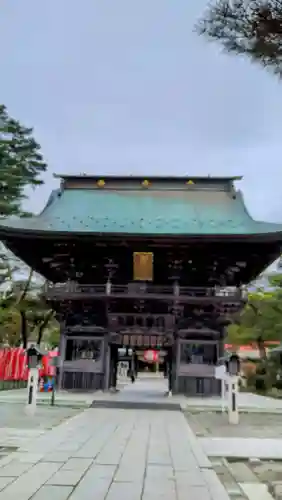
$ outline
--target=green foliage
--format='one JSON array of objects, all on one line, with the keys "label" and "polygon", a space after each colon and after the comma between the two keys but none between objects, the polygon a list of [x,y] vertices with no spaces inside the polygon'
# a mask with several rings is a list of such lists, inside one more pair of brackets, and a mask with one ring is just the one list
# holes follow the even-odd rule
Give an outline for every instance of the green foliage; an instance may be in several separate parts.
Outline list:
[{"label": "green foliage", "polygon": [[21,205],[26,196],[25,189],[28,185],[34,187],[43,183],[40,175],[46,171],[47,167],[40,152],[40,146],[34,139],[32,135],[33,129],[22,126],[20,122],[10,117],[5,106],[0,105],[0,214],[5,216],[8,215],[25,215]]},{"label": "green foliage", "polygon": [[17,310],[13,308],[3,309],[5,308],[0,308],[0,346],[7,345],[12,347],[16,347],[21,345],[21,319],[19,314]]},{"label": "green foliage", "polygon": [[205,14],[196,27],[196,31],[210,40],[219,42],[226,52],[249,57],[252,61],[260,64],[264,67],[268,68],[280,77],[282,76],[282,0],[217,0],[209,6]]},{"label": "green foliage", "polygon": [[253,293],[249,293],[247,303],[237,317],[233,318],[233,322],[228,328],[228,342],[232,344],[243,345],[243,344],[256,343],[260,352],[261,358],[265,357],[265,341],[282,341],[282,297],[281,276],[276,276],[275,278],[271,278],[270,283],[272,287],[276,285],[271,291],[265,292],[259,290]]},{"label": "green foliage", "polygon": [[[42,293],[42,285],[33,280],[33,273],[31,269],[27,280],[18,280],[19,271],[22,271],[22,265],[17,259],[12,257],[2,246],[0,252],[0,343],[16,346],[21,344],[25,347],[29,338],[36,342],[40,343],[46,330],[54,320],[54,313],[44,301]],[[12,215],[23,216],[31,215],[23,211],[22,203],[26,196],[26,187],[30,186],[35,187],[43,183],[41,176],[47,168],[40,151],[40,147],[33,137],[33,129],[25,127],[18,121],[10,117],[5,106],[0,105],[0,216],[8,216]]]},{"label": "green foliage", "polygon": [[8,305],[0,307],[0,344],[4,345],[17,346],[22,344],[25,348],[29,340],[39,345],[43,341],[48,344],[56,343],[54,334],[50,342],[49,337],[54,330],[58,331],[58,325],[55,319],[55,314],[53,310],[48,308],[42,299],[39,297],[34,299],[24,298],[19,302],[12,302]]},{"label": "green foliage", "polygon": [[[276,274],[278,275],[274,275],[270,277],[269,278],[269,283],[271,287],[280,288],[281,290],[281,299],[282,297],[282,274]],[[276,290],[277,293],[280,290]]]},{"label": "green foliage", "polygon": [[21,268],[21,262],[8,252],[5,248],[3,244],[2,246],[0,241],[0,286],[2,286],[2,292],[6,291],[8,293],[10,289],[10,285],[14,278],[15,274],[19,272]]},{"label": "green foliage", "polygon": [[33,279],[33,270],[30,271],[27,279],[23,280],[16,279],[15,275],[16,273],[11,260],[9,258],[2,260],[2,268],[4,280],[2,284],[3,289],[0,295],[0,344],[4,345],[17,346],[22,344],[25,348],[29,339],[38,344],[43,340],[45,341],[45,333],[50,331],[50,328],[54,329],[58,327],[55,317],[55,312],[46,305],[42,291],[44,284]]},{"label": "green foliage", "polygon": [[54,323],[54,324],[50,326],[49,330],[50,331],[46,333],[45,340],[48,345],[50,348],[51,349],[55,349],[53,348],[59,347],[60,337],[60,331],[58,323]]}]

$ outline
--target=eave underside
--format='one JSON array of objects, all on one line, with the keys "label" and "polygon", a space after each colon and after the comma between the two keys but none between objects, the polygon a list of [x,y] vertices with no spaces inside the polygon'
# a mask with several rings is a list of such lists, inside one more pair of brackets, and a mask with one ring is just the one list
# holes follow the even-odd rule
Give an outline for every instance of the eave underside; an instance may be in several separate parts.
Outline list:
[{"label": "eave underside", "polygon": [[106,283],[109,261],[115,270],[112,277],[113,283],[122,284],[133,281],[133,252],[152,252],[154,256],[154,283],[162,285],[171,284],[173,279],[173,273],[172,268],[177,261],[181,262],[180,284],[184,286],[206,286],[218,284],[229,286],[234,286],[251,281],[256,277],[281,254],[281,238],[270,239],[268,235],[264,235],[244,237],[208,237],[188,238],[180,237],[176,238],[124,237],[117,236],[111,238],[104,235],[83,238],[73,235],[66,238],[60,237],[45,238],[27,234],[19,236],[6,235],[4,242],[11,251],[31,267],[51,281],[58,282],[63,282],[69,279],[82,283]]}]

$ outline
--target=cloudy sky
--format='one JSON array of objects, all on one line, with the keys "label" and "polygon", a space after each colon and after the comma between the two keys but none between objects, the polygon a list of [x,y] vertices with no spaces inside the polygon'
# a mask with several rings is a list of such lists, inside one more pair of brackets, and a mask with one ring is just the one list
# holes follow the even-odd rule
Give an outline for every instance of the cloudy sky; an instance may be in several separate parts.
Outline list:
[{"label": "cloudy sky", "polygon": [[52,177],[53,172],[107,174],[118,173],[212,175],[245,175],[241,187],[252,215],[260,219],[282,221],[282,165],[282,85],[271,75],[246,61],[221,54],[218,46],[209,44],[194,33],[193,26],[204,10],[208,0],[84,0],[80,2],[73,0],[46,1],[32,0],[2,0],[0,22],[1,58],[0,100],[7,105],[11,114],[27,125],[34,127],[36,139],[40,142],[49,167],[45,185],[29,196],[28,208],[37,211],[41,210],[51,189],[58,185]]}]

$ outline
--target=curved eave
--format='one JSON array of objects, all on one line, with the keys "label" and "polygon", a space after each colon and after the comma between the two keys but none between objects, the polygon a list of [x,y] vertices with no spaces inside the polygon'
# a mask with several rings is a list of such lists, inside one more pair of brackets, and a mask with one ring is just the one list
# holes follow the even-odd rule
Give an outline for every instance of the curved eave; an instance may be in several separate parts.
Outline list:
[{"label": "curved eave", "polygon": [[185,189],[181,191],[161,189],[137,191],[131,188],[127,191],[119,190],[80,189],[75,187],[74,189],[66,189],[53,192],[44,210],[39,215],[27,218],[14,218],[0,219],[0,238],[40,237],[47,238],[99,237],[108,238],[151,238],[160,240],[166,238],[173,239],[237,239],[262,240],[282,243],[282,224],[278,224],[254,221],[248,213],[244,204],[242,196],[239,192],[233,198],[227,190],[201,190],[197,191]]},{"label": "curved eave", "polygon": [[[165,233],[147,232],[131,232],[131,233],[119,231],[115,232],[97,231],[90,230],[88,231],[56,230],[49,228],[40,227],[40,215],[37,221],[36,227],[30,227],[30,220],[26,219],[22,219],[9,221],[0,221],[0,239],[11,238],[46,238],[50,239],[81,237],[89,238],[90,237],[100,237],[117,239],[122,238],[134,238],[175,239],[209,239],[226,240],[230,239],[277,242],[282,244],[282,224],[258,222],[254,222],[254,228],[248,232],[237,232],[221,233],[217,232],[211,233],[181,233],[169,232]],[[33,217],[32,225],[36,222]]]}]

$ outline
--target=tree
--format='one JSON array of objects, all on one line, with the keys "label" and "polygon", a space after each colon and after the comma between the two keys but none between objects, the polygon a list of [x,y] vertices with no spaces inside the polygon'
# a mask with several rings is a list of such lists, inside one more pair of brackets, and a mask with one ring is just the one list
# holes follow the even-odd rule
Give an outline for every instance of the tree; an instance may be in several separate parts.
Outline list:
[{"label": "tree", "polygon": [[[247,303],[244,308],[237,317],[233,318],[233,322],[228,328],[228,341],[232,344],[239,345],[251,343],[256,343],[258,347],[259,352],[262,359],[266,358],[265,341],[273,341],[282,340],[282,290],[279,285],[271,291],[259,291],[249,294]],[[274,282],[281,283],[282,277],[275,277]]]},{"label": "tree", "polygon": [[16,310],[12,308],[6,309],[0,308],[0,345],[5,346],[7,345],[11,347],[16,347],[21,345],[21,320],[20,316]]},{"label": "tree", "polygon": [[45,336],[46,342],[48,344],[49,348],[53,349],[57,347],[59,347],[60,339],[60,330],[58,322],[51,322],[49,329]]},{"label": "tree", "polygon": [[268,68],[282,78],[282,0],[217,0],[215,4],[211,4],[208,8],[206,13],[196,26],[196,30],[200,35],[204,35],[210,40],[219,42],[226,52],[249,57],[254,62],[259,63],[264,67]]},{"label": "tree", "polygon": [[[0,342],[7,342],[11,345],[18,345],[22,342],[25,348],[30,334],[40,344],[46,328],[54,316],[53,310],[49,309],[44,301],[41,287],[33,278],[33,273],[31,269],[27,279],[18,279],[23,267],[22,263],[1,246],[0,254]],[[22,209],[22,203],[26,197],[26,187],[30,186],[35,187],[43,183],[41,176],[47,168],[40,151],[40,147],[33,137],[33,129],[25,127],[18,121],[10,117],[5,106],[0,104],[0,215],[5,216],[15,215],[22,216],[29,215]]]},{"label": "tree", "polygon": [[2,216],[11,215],[27,215],[22,208],[22,202],[26,197],[25,188],[29,186],[35,187],[43,183],[41,176],[46,170],[47,166],[43,159],[39,145],[32,136],[33,129],[24,127],[20,122],[10,117],[5,106],[0,104],[0,184],[1,188],[0,193],[0,213]]},{"label": "tree", "polygon": [[10,293],[11,289],[11,283],[16,280],[16,275],[21,272],[23,266],[20,260],[4,247],[4,245],[0,243],[0,295],[1,297],[0,302]]},{"label": "tree", "polygon": [[33,296],[28,292],[17,301],[14,295],[9,297],[9,301],[4,301],[0,309],[0,343],[12,346],[18,346],[22,344],[25,349],[29,340],[40,345],[47,330],[57,328],[57,323],[55,320],[55,313],[52,309],[48,308],[42,296],[39,295]]},{"label": "tree", "polygon": [[50,323],[54,329],[54,325],[55,312],[50,308],[46,304],[43,293],[44,283],[34,278],[33,270],[30,269],[26,279],[20,279],[17,272],[20,268],[18,262],[12,259],[6,254],[4,249],[2,261],[0,260],[0,276],[2,276],[2,292],[0,295],[0,343],[12,346],[17,346],[22,344],[25,349],[30,338],[40,346],[44,334]]}]

